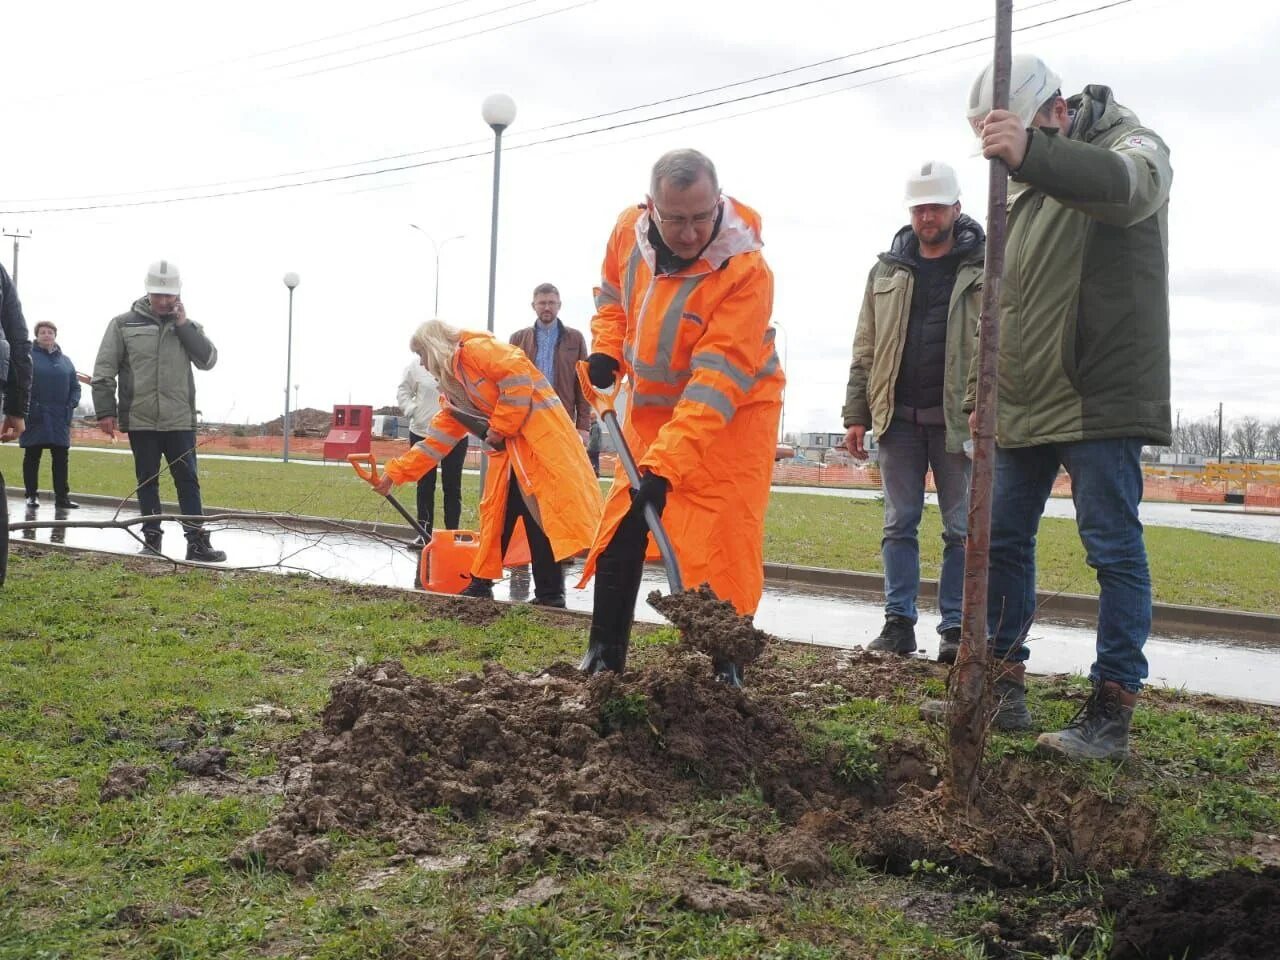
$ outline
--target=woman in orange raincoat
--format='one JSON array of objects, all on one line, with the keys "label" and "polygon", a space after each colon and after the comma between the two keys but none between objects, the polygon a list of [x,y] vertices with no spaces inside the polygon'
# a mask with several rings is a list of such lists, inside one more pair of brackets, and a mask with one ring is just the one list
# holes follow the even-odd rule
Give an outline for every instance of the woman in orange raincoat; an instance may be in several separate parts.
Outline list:
[{"label": "woman in orange raincoat", "polygon": [[430,423],[425,438],[405,454],[386,463],[384,477],[376,489],[385,495],[393,484],[415,481],[438,463],[468,431],[468,427],[487,422],[486,440],[492,449],[480,507],[480,540],[470,585],[461,592],[467,596],[492,598],[492,582],[502,576],[502,562],[517,520],[523,519],[531,553],[535,594],[532,604],[565,607],[562,561],[591,545],[602,510],[602,497],[582,443],[554,389],[521,349],[495,340],[491,334],[460,331],[437,319],[419,326],[409,346],[439,383],[443,394],[441,408]]},{"label": "woman in orange raincoat", "polygon": [[[760,216],[746,205],[720,194],[714,164],[697,150],[675,150],[654,165],[647,203],[622,212],[610,238],[596,295],[592,355],[587,359],[592,384],[603,389],[625,374],[627,406],[624,434],[642,475],[639,492],[632,492],[621,468],[615,476],[596,541],[585,564],[583,578],[597,577],[590,644],[582,669],[623,671],[648,535],[642,512],[645,502],[660,510],[687,585],[709,584],[719,598],[732,602],[739,614],[754,614],[763,590],[763,541],[784,380],[770,324],[774,280],[761,252]],[[742,665],[726,661],[712,665],[717,678],[734,685],[742,683]]]}]

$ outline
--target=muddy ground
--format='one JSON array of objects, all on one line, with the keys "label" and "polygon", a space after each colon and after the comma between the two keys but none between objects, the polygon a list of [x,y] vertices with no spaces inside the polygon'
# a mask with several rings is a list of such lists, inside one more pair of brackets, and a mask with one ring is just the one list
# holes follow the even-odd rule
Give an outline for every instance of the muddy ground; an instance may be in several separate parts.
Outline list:
[{"label": "muddy ground", "polygon": [[[1186,957],[1259,957],[1279,943],[1280,874],[1225,874],[1195,882],[1142,871],[1156,862],[1152,816],[1138,806],[1113,803],[1046,764],[1006,758],[988,772],[976,810],[968,818],[953,813],[939,775],[940,744],[902,739],[874,744],[874,756],[854,757],[819,742],[801,719],[852,696],[895,700],[915,694],[939,669],[923,662],[863,654],[819,653],[808,667],[781,666],[765,638],[737,632],[731,642],[743,661],[755,660],[741,692],[712,681],[708,656],[690,647],[725,652],[714,641],[651,649],[628,674],[584,678],[568,663],[532,675],[515,675],[498,666],[444,684],[409,675],[397,661],[363,667],[334,684],[319,727],[302,735],[282,758],[285,804],[272,824],[237,849],[232,862],[283,870],[302,881],[325,869],[334,853],[326,834],[336,830],[390,842],[402,860],[447,861],[456,854],[447,818],[469,822],[483,836],[513,841],[498,870],[509,874],[555,857],[587,864],[603,861],[630,829],[687,837],[762,878],[779,874],[794,884],[836,883],[830,850],[849,850],[865,865],[900,875],[927,870],[965,880],[975,890],[1001,890],[1002,913],[977,929],[989,956],[1019,956],[1019,950],[1049,950],[1064,939],[1087,951],[1102,909],[1118,915],[1114,957],[1164,957],[1165,944],[1195,945]],[[677,893],[687,908],[744,917],[776,908],[766,886],[746,891],[689,880]],[[1090,899],[1049,908],[1034,895],[1089,872],[1108,877],[1115,867],[1135,868],[1126,884],[1094,891]],[[689,814],[698,800],[732,798],[756,790],[764,803],[735,804],[734,814],[760,827],[745,831]],[[1241,939],[1254,927],[1263,919],[1264,940]]]}]

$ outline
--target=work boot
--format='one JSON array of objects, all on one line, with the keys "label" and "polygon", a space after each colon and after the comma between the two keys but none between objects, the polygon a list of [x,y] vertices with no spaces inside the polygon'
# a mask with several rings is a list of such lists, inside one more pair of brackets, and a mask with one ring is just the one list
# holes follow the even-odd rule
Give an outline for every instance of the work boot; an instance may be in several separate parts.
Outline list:
[{"label": "work boot", "polygon": [[462,590],[459,595],[473,598],[493,600],[492,580],[485,578],[472,576],[467,587]]},{"label": "work boot", "polygon": [[594,586],[593,610],[588,649],[578,669],[589,676],[608,670],[621,673],[625,670],[635,606],[643,574],[644,538],[648,530],[640,526],[628,527],[615,534],[615,539],[598,558]]},{"label": "work boot", "polygon": [[1138,694],[1126,691],[1120,684],[1113,681],[1103,681],[1094,685],[1091,696],[1063,730],[1041,734],[1037,739],[1036,748],[1038,752],[1078,760],[1124,760],[1128,755],[1128,738],[1131,720]]},{"label": "work boot", "polygon": [[34,495],[26,497],[26,506],[30,508],[38,508],[40,504],[39,501],[38,496]]},{"label": "work boot", "polygon": [[891,653],[906,657],[917,649],[913,623],[905,617],[891,614],[886,616],[884,626],[881,632],[867,647],[867,651]]},{"label": "work boot", "polygon": [[530,601],[530,605],[542,606],[552,608],[557,608],[562,609],[566,608],[566,601],[564,593],[544,597],[536,596]]},{"label": "work boot", "polygon": [[960,649],[961,631],[960,627],[952,627],[942,631],[939,637],[939,645],[936,662],[950,665],[955,663]]},{"label": "work boot", "polygon": [[69,499],[69,497],[64,496],[56,499],[55,504],[55,508],[58,510],[71,510],[80,508],[80,504]]},{"label": "work boot", "polygon": [[744,682],[743,669],[738,663],[725,659],[715,658],[713,662],[713,677],[715,681],[724,683],[733,688],[741,689]]},{"label": "work boot", "polygon": [[[1003,732],[1019,732],[1031,729],[1033,722],[1026,704],[1025,667],[1023,663],[1001,663],[994,667],[999,671],[993,685],[994,710],[990,726]],[[921,718],[929,722],[942,723],[949,719],[952,700],[927,700],[920,706],[919,713]]]},{"label": "work boot", "polygon": [[188,540],[186,560],[207,563],[218,563],[226,560],[225,552],[212,548],[208,533],[202,533]]},{"label": "work boot", "polygon": [[138,552],[142,555],[157,556],[162,556],[162,531],[143,530],[144,547]]}]

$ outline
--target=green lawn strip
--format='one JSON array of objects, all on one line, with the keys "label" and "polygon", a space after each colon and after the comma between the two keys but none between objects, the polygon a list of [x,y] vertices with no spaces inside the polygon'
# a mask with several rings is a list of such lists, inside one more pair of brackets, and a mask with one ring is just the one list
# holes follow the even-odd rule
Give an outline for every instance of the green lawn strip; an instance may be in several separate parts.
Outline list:
[{"label": "green lawn strip", "polygon": [[[1150,527],[1146,532],[1155,597],[1162,602],[1280,614],[1280,545],[1163,527]],[[199,462],[205,503],[251,510],[398,523],[400,517],[349,469],[207,458]],[[765,558],[774,562],[873,572],[882,570],[880,551],[883,505],[875,501],[776,492],[771,499],[766,525]],[[1074,521],[1050,518],[1042,521],[1037,552],[1039,587],[1046,591],[1097,594],[1096,578],[1086,564]],[[135,485],[131,457],[76,450],[70,459],[73,490],[122,497],[130,494]],[[941,558],[941,529],[938,509],[927,505],[920,531],[922,576],[937,578]],[[476,527],[477,476],[464,474],[462,528]],[[0,447],[0,468],[12,481],[20,476],[20,450]],[[413,487],[400,488],[397,497],[412,511]],[[169,479],[163,479],[162,497],[174,499]]]}]

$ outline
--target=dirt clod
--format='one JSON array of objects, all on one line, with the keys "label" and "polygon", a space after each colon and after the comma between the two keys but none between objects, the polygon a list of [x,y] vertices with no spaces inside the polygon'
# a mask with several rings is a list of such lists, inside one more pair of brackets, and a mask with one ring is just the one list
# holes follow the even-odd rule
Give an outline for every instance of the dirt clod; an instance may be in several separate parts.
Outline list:
[{"label": "dirt clod", "polygon": [[174,762],[179,769],[193,776],[204,777],[219,776],[225,769],[231,752],[225,748],[217,747],[208,747],[184,755],[178,758]]},{"label": "dirt clod", "polygon": [[751,617],[739,615],[731,603],[718,599],[707,583],[679,594],[663,595],[654,590],[647,598],[650,605],[677,627],[685,644],[715,660],[727,660],[744,667],[757,659],[765,648],[769,635],[755,627]]},{"label": "dirt clod", "polygon": [[1125,883],[1112,889],[1103,899],[1107,909],[1116,911],[1114,946],[1110,954],[1111,960],[1143,960],[1155,957],[1190,957],[1199,960],[1251,960],[1280,957],[1280,868],[1269,867],[1257,874],[1240,868],[1198,879],[1155,874],[1136,874]]},{"label": "dirt clod", "polygon": [[121,763],[117,763],[110,768],[100,789],[99,800],[104,803],[117,799],[135,796],[145,790],[149,776],[153,772],[153,768]]}]

